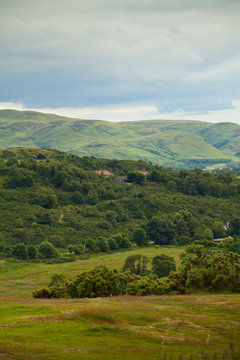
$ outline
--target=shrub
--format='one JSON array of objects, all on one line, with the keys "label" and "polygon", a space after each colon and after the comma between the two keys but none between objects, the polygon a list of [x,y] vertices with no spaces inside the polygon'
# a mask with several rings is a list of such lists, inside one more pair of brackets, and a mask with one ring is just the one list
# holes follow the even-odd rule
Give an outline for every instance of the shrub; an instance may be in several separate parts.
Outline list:
[{"label": "shrub", "polygon": [[52,258],[57,256],[57,253],[55,248],[50,242],[46,241],[45,241],[41,243],[38,250],[40,255],[44,258]]},{"label": "shrub", "polygon": [[152,269],[153,273],[157,275],[159,278],[163,277],[167,277],[170,273],[171,271],[175,271],[176,269],[176,263],[173,257],[168,256],[164,254],[160,254],[162,255],[158,255],[152,259]]},{"label": "shrub", "polygon": [[16,245],[12,251],[12,254],[17,258],[23,260],[27,259],[27,252],[25,244],[19,244],[17,245]]},{"label": "shrub", "polygon": [[35,259],[37,256],[37,252],[36,248],[32,245],[28,245],[27,248],[27,255],[29,259]]},{"label": "shrub", "polygon": [[59,285],[63,283],[65,279],[65,276],[62,274],[54,274],[51,278],[51,280],[49,286],[50,287]]}]

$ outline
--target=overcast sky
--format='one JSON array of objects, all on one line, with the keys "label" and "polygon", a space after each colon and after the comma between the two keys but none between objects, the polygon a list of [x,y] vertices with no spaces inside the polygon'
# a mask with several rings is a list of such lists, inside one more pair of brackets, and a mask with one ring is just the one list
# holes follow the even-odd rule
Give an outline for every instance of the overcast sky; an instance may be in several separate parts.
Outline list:
[{"label": "overcast sky", "polygon": [[56,113],[79,118],[95,118],[115,121],[158,118],[167,119],[194,119],[210,121],[231,121],[240,123],[240,0],[40,0],[0,0],[0,108],[27,109]]}]

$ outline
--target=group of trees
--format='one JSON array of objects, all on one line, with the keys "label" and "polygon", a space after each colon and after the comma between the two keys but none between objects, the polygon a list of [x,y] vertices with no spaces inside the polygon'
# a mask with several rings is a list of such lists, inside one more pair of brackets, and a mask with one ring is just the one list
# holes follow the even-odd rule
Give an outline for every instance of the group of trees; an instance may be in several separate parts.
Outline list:
[{"label": "group of trees", "polygon": [[179,294],[190,293],[198,291],[218,292],[225,291],[236,293],[240,293],[240,255],[232,252],[225,255],[220,252],[216,252],[207,251],[205,247],[200,245],[190,245],[182,255],[180,268],[176,271],[175,267],[175,263],[173,259],[165,255],[156,256],[152,261],[152,271],[147,268],[148,260],[145,256],[137,255],[127,258],[121,271],[115,270],[111,270],[105,267],[98,267],[90,271],[82,273],[75,280],[59,282],[48,288],[38,290],[33,293],[33,297],[97,297],[114,296],[127,294],[134,295],[144,295]]},{"label": "group of trees", "polygon": [[165,277],[169,275],[171,271],[175,271],[176,269],[176,263],[173,257],[168,256],[164,254],[159,255],[155,256],[152,260],[152,268],[150,271],[148,268],[149,259],[146,256],[138,254],[136,255],[132,255],[128,256],[122,268],[123,273],[124,272],[129,272],[132,274],[143,276],[148,275],[152,273],[156,275],[160,278]]},{"label": "group of trees", "polygon": [[20,243],[15,246],[12,251],[13,256],[19,259],[24,260],[28,259],[45,258],[50,258],[57,257],[58,253],[56,249],[51,243],[47,241],[43,241],[38,247],[31,245],[31,244],[27,246],[23,243]]},{"label": "group of trees", "polygon": [[[197,241],[210,241],[214,238],[230,236],[235,238],[240,237],[240,218],[238,214],[238,188],[240,181],[234,173],[222,173],[212,174],[199,170],[179,170],[167,169],[141,161],[100,159],[74,156],[51,150],[45,151],[43,156],[40,150],[23,149],[15,151],[5,150],[0,157],[0,193],[2,205],[0,211],[0,257],[19,256],[14,249],[16,245],[24,245],[26,254],[22,258],[34,258],[27,249],[31,244],[38,251],[39,245],[46,239],[61,252],[71,251],[78,255],[85,251],[94,252],[115,251],[132,245],[145,246],[150,242],[160,245],[175,244],[185,245]],[[107,169],[115,175],[125,175],[133,185],[118,183],[113,177],[105,178],[96,174],[96,169]],[[219,187],[225,191],[214,194],[213,189]],[[234,196],[226,191],[234,188]],[[149,172],[147,176],[141,173],[143,169]],[[195,185],[197,194],[190,191]],[[125,237],[117,238],[123,232]]]}]

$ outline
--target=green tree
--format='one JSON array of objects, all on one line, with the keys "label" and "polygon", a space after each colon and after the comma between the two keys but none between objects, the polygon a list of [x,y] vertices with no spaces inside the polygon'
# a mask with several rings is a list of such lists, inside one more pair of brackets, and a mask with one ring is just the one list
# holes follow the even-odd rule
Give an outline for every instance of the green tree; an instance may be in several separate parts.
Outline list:
[{"label": "green tree", "polygon": [[129,248],[131,247],[131,243],[127,235],[122,233],[118,233],[112,236],[112,237],[117,243],[119,248]]},{"label": "green tree", "polygon": [[75,193],[74,191],[70,197],[70,200],[76,204],[82,204],[84,201],[83,196],[79,191],[75,191]]},{"label": "green tree", "polygon": [[240,217],[237,217],[233,218],[230,222],[229,227],[229,231],[230,235],[240,235]]},{"label": "green tree", "polygon": [[99,237],[98,237],[96,242],[98,247],[101,252],[105,252],[109,251],[109,244],[107,239],[101,236]]},{"label": "green tree", "polygon": [[169,182],[168,180],[167,187],[170,191],[175,192],[177,189],[176,182],[172,180],[170,180]]},{"label": "green tree", "polygon": [[216,221],[216,223],[215,221],[212,227],[213,236],[215,239],[220,238],[224,238],[226,235],[226,233],[223,223],[221,222]]},{"label": "green tree", "polygon": [[152,269],[153,273],[157,275],[159,278],[163,277],[167,277],[170,273],[171,271],[175,271],[176,269],[176,263],[173,257],[168,256],[164,254],[163,254],[155,256],[152,260]]},{"label": "green tree", "polygon": [[52,258],[56,256],[56,250],[54,246],[49,242],[47,241],[43,241],[40,245],[38,250],[40,255],[44,258]]},{"label": "green tree", "polygon": [[92,252],[97,252],[99,249],[97,243],[94,239],[90,238],[88,238],[85,243],[86,248],[88,249]]},{"label": "green tree", "polygon": [[145,230],[141,228],[136,228],[138,229],[135,229],[132,235],[132,241],[138,245],[139,246],[144,246],[148,245],[148,241],[146,232]]},{"label": "green tree", "polygon": [[213,233],[211,229],[207,228],[206,230],[205,228],[204,235],[205,239],[209,240],[213,240]]},{"label": "green tree", "polygon": [[149,261],[146,256],[138,254],[134,255],[131,255],[127,257],[123,266],[122,271],[124,271],[124,272],[128,271],[132,274],[143,276],[147,274],[147,265]]},{"label": "green tree", "polygon": [[18,244],[13,248],[12,253],[16,258],[23,260],[27,259],[27,252],[25,244],[21,244],[23,243],[19,244]]},{"label": "green tree", "polygon": [[128,182],[132,183],[136,183],[140,185],[144,185],[146,183],[146,179],[145,175],[139,172],[129,172],[127,176],[127,178]]},{"label": "green tree", "polygon": [[27,255],[29,259],[35,259],[37,256],[37,252],[36,248],[32,245],[28,245],[27,248]]},{"label": "green tree", "polygon": [[111,238],[108,239],[109,247],[111,250],[117,250],[119,247],[117,242],[116,239],[112,238]]},{"label": "green tree", "polygon": [[170,221],[166,220],[159,219],[158,217],[154,217],[147,223],[146,228],[147,234],[150,240],[154,242],[155,244],[164,245],[172,243],[174,236],[174,227]]}]

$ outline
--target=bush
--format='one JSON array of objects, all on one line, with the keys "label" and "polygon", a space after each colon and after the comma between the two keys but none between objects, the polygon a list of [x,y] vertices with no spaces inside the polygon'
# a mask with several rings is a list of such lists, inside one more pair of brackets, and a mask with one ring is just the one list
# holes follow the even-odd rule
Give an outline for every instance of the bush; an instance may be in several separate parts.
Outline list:
[{"label": "bush", "polygon": [[49,286],[50,287],[59,285],[63,283],[65,279],[65,276],[62,274],[54,274],[51,278],[51,280]]},{"label": "bush", "polygon": [[114,239],[117,243],[118,247],[123,249],[125,248],[129,248],[131,247],[131,243],[127,235],[122,233],[118,233],[114,235],[113,234],[112,239]]},{"label": "bush", "polygon": [[37,252],[36,248],[32,245],[28,245],[27,248],[27,255],[29,259],[35,259],[37,256]]},{"label": "bush", "polygon": [[163,277],[167,277],[170,273],[171,271],[175,271],[176,269],[176,263],[173,257],[168,256],[164,254],[160,254],[162,255],[158,255],[152,259],[152,269],[153,273],[157,275],[159,278]]},{"label": "bush", "polygon": [[98,247],[101,252],[105,252],[109,251],[109,244],[107,239],[101,236],[99,237],[98,238],[96,242]]},{"label": "bush", "polygon": [[97,243],[94,239],[93,239],[90,238],[86,240],[85,245],[88,250],[92,252],[97,252],[99,249]]},{"label": "bush", "polygon": [[46,241],[45,241],[41,243],[38,250],[40,255],[44,258],[52,258],[57,256],[57,253],[55,248],[50,242]]},{"label": "bush", "polygon": [[12,251],[12,254],[17,258],[23,260],[27,259],[27,250],[25,244],[19,244],[17,245],[16,245]]},{"label": "bush", "polygon": [[93,298],[97,297],[116,296],[125,294],[127,284],[129,281],[129,275],[120,273],[116,270],[110,270],[103,266],[104,267],[98,267],[91,271],[85,272],[77,277],[77,279],[70,283],[67,291],[71,297],[88,297]]}]

